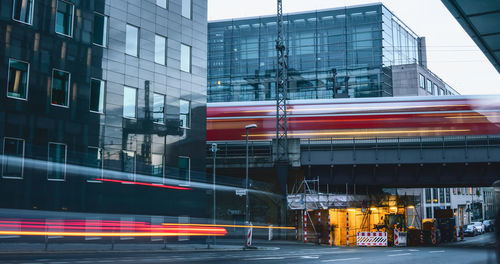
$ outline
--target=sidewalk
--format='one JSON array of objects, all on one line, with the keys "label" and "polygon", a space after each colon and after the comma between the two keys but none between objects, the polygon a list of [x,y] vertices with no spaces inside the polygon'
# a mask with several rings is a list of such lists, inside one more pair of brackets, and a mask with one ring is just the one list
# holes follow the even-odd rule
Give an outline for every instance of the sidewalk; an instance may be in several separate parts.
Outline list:
[{"label": "sidewalk", "polygon": [[[51,253],[88,253],[97,252],[101,253],[124,252],[136,253],[143,252],[192,252],[235,251],[250,250],[243,248],[243,243],[210,245],[198,243],[199,244],[172,243],[168,244],[156,243],[116,243],[113,245],[109,243],[49,243],[46,250],[44,243],[2,242],[4,243],[0,243],[0,255],[11,254],[28,254]],[[255,246],[252,250],[276,250],[280,247],[273,247],[269,244],[265,246]]]}]

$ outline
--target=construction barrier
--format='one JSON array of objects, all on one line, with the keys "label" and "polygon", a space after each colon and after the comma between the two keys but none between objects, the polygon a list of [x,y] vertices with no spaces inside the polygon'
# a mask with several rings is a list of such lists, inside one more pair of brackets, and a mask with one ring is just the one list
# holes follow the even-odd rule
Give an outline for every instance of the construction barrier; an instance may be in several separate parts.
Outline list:
[{"label": "construction barrier", "polygon": [[251,222],[249,228],[248,226],[247,237],[247,241],[246,245],[249,247],[252,246],[252,238],[253,228]]},{"label": "construction barrier", "polygon": [[465,240],[464,239],[463,226],[459,226],[459,233],[461,241]]},{"label": "construction barrier", "polygon": [[321,211],[318,211],[318,232],[317,236],[318,238],[317,237],[318,241],[317,239],[318,244],[321,244],[321,227],[322,229],[321,222]]},{"label": "construction barrier", "polygon": [[398,236],[397,243],[396,245],[396,239],[395,242],[395,246],[402,247],[406,247],[407,245],[407,232],[398,232]]},{"label": "construction barrier", "polygon": [[396,227],[394,230],[394,246],[399,246],[399,231]]},{"label": "construction barrier", "polygon": [[303,240],[305,244],[307,241],[307,212],[308,211],[304,210],[303,223]]},{"label": "construction barrier", "polygon": [[453,227],[453,241],[456,242],[457,242],[457,230],[455,224]]},{"label": "construction barrier", "polygon": [[433,229],[431,232],[431,241],[432,245],[436,245],[437,244],[436,235],[436,231]]},{"label": "construction barrier", "polygon": [[333,241],[332,236],[333,238],[333,232],[331,224],[330,215],[328,212],[328,226],[329,240],[328,242],[330,246],[333,246]]},{"label": "construction barrier", "polygon": [[358,232],[356,242],[357,246],[387,246],[387,241],[388,243],[387,236],[387,232]]},{"label": "construction barrier", "polygon": [[349,246],[349,214],[350,213],[346,212],[346,246]]}]

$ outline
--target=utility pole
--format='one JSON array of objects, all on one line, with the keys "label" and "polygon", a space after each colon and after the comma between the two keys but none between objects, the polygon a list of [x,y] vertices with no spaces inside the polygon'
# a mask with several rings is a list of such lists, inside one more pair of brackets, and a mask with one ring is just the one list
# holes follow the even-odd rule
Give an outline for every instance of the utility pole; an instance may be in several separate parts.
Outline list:
[{"label": "utility pole", "polygon": [[281,225],[286,225],[287,203],[286,198],[289,160],[288,153],[287,122],[287,106],[288,76],[287,71],[288,67],[287,62],[287,54],[285,46],[282,0],[277,0],[277,37],[276,42],[277,60],[276,83],[276,153],[274,162],[276,166],[278,178],[280,184],[280,188],[283,195],[282,207],[280,211],[280,219]]},{"label": "utility pole", "polygon": [[276,42],[277,58],[277,72],[276,79],[277,77],[276,92],[276,140],[277,146],[276,161],[279,163],[288,163],[287,121],[287,96],[288,84],[287,67],[288,69],[285,47],[282,7],[282,0],[277,0],[277,38]]},{"label": "utility pole", "polygon": [[[212,143],[211,148],[212,153],[213,151],[213,187],[213,212],[213,224],[215,227],[216,223],[216,154],[218,150],[217,145],[217,143]],[[216,236],[213,236],[213,245],[217,244],[216,243]]]}]

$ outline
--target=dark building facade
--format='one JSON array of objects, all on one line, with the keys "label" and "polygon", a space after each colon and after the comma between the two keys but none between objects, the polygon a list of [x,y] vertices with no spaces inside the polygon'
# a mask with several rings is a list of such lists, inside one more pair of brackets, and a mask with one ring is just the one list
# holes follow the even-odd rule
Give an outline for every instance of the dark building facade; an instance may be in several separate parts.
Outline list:
[{"label": "dark building facade", "polygon": [[[206,89],[207,0],[122,0],[5,0],[0,3],[0,59],[0,141],[1,159],[0,207],[8,208],[149,214],[204,216],[207,212],[199,207],[205,207],[205,190],[180,190],[132,184],[138,182],[151,182],[164,187],[176,179],[178,184],[189,186],[191,181],[205,181]],[[102,181],[110,178],[130,184]]]},{"label": "dark building facade", "polygon": [[[395,65],[426,62],[425,56],[425,41],[419,41],[419,37],[382,4],[365,5],[284,15],[285,38],[288,55],[289,99],[314,99],[356,97],[376,97],[393,96],[393,91],[391,66]],[[209,49],[208,66],[208,102],[272,100],[275,95],[276,41],[276,16],[259,17],[210,22],[208,26]]]}]

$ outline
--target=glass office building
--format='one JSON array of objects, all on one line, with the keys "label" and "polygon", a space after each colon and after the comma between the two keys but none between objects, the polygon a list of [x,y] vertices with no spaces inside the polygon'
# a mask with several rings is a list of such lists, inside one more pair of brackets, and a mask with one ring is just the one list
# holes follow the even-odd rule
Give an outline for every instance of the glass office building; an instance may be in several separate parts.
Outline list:
[{"label": "glass office building", "polygon": [[[391,65],[419,63],[419,37],[382,4],[365,5],[284,15],[285,44],[288,51],[289,99],[316,99],[346,97],[376,97],[393,96]],[[275,43],[277,31],[275,16],[259,17],[210,22],[208,26],[208,102],[273,100],[275,96],[275,84],[276,54]]]},{"label": "glass office building", "polygon": [[[0,4],[0,84],[0,208],[79,211],[166,215],[205,216],[207,212],[204,205],[206,194],[203,190],[184,191],[165,187],[174,179],[177,186],[205,180],[206,90],[207,0],[143,0],[87,0],[83,1],[61,0],[42,1],[32,0],[3,0]],[[112,180],[126,181],[122,185]]]}]

